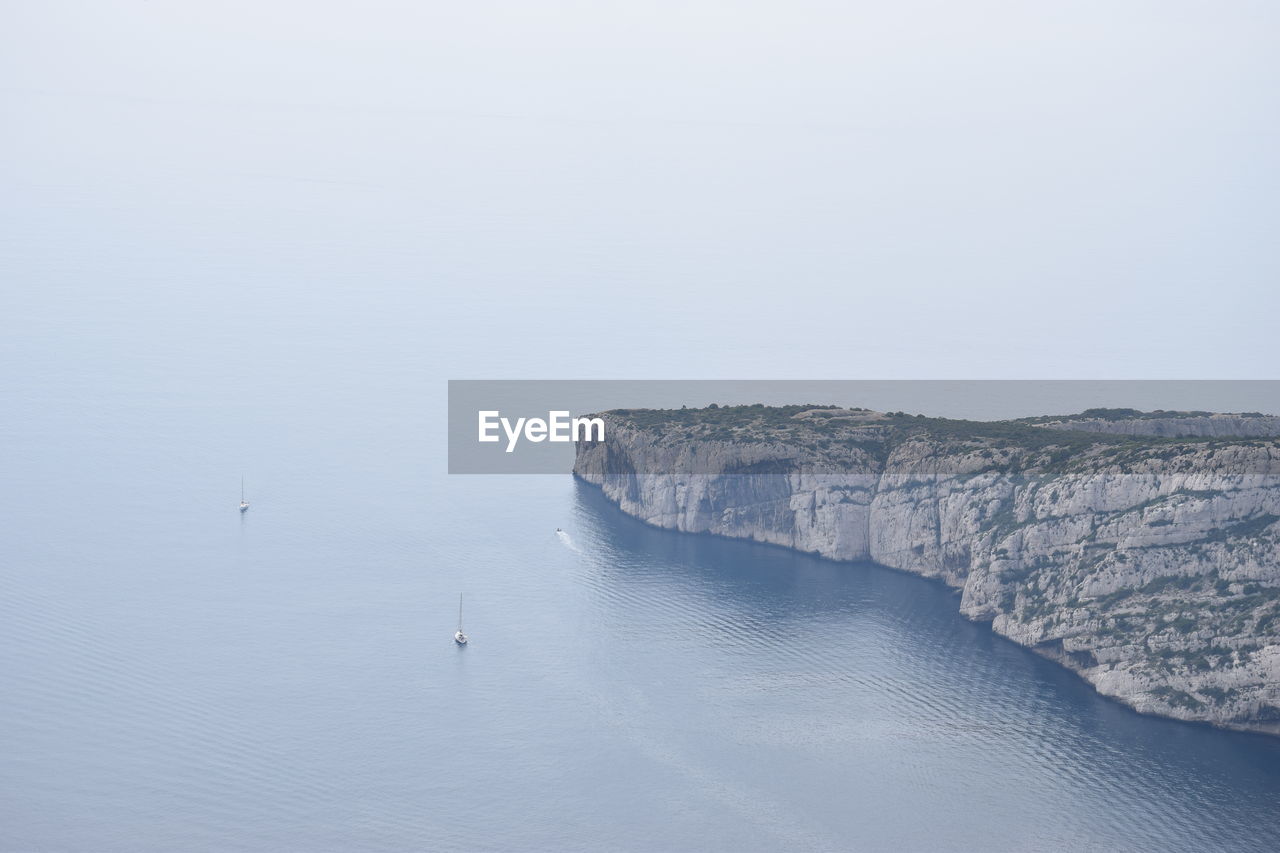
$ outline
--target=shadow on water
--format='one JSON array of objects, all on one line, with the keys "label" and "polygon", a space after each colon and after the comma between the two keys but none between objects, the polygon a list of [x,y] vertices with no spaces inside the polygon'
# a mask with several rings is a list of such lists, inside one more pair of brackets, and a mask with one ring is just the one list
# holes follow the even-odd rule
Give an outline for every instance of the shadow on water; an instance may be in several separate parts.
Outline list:
[{"label": "shadow on water", "polygon": [[[958,780],[1003,791],[1019,821],[1039,821],[1040,828],[1005,832],[998,842],[1034,844],[1054,836],[1053,822],[1074,809],[1088,816],[1071,837],[1109,846],[1158,846],[1164,849],[1273,849],[1280,836],[1280,739],[1143,716],[1100,695],[1074,674],[960,616],[957,593],[940,583],[868,563],[840,563],[765,544],[656,529],[624,514],[595,487],[578,481],[575,503],[585,560],[583,581],[599,597],[613,628],[645,641],[628,661],[632,672],[643,671],[649,656],[678,653],[688,681],[673,688],[706,698],[703,683],[725,681],[724,669],[736,670],[739,681],[722,695],[730,706],[751,701],[758,711],[792,719],[826,750],[823,761],[889,761],[906,749],[920,777]],[[957,800],[952,818],[964,823],[971,798],[948,791]],[[755,686],[752,679],[789,686],[781,696]],[[795,733],[768,733],[777,742],[800,739]],[[934,808],[941,789],[923,802]],[[976,829],[972,841],[993,840]],[[880,781],[892,788],[892,771]]]}]

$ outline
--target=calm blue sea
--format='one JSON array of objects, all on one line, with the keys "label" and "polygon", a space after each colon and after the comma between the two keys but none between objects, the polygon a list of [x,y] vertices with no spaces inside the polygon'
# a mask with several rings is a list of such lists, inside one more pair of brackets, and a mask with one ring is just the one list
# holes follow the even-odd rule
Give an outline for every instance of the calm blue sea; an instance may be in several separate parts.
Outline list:
[{"label": "calm blue sea", "polygon": [[[362,359],[358,336],[322,341],[290,332],[227,344],[228,371],[213,348],[182,362],[181,332],[104,307],[105,318],[78,321],[86,336],[53,348],[67,322],[11,324],[22,345],[51,359],[11,374],[5,430],[0,630],[0,850],[304,850],[1273,850],[1280,846],[1280,741],[1141,717],[1098,697],[1073,676],[957,616],[955,594],[936,584],[873,566],[836,564],[769,547],[658,531],[622,516],[593,489],[566,476],[448,477],[433,437],[443,390],[392,359]],[[300,362],[291,382],[289,348],[328,359],[319,375]],[[466,593],[467,648],[452,643],[459,594]],[[242,471],[253,508],[236,512]],[[110,341],[109,357],[95,357],[93,334]],[[255,370],[252,351],[268,351],[270,370]],[[173,346],[175,360],[155,357],[155,346]]]}]

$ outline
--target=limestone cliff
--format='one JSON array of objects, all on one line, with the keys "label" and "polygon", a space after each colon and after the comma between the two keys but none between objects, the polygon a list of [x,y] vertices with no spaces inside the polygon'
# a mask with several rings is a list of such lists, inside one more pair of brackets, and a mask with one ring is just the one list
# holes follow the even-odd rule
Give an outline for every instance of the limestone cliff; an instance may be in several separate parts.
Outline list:
[{"label": "limestone cliff", "polygon": [[1280,417],[1258,413],[1222,414],[1203,412],[1141,412],[1131,409],[1093,409],[1075,416],[1028,418],[1020,422],[1053,429],[1135,436],[1141,435],[1179,438],[1198,437],[1280,437]]},{"label": "limestone cliff", "polygon": [[[622,410],[606,414],[606,441],[579,444],[575,471],[630,514],[660,527],[765,541],[841,560],[865,560],[939,579],[961,591],[960,610],[971,619],[989,621],[996,632],[1069,666],[1102,692],[1144,712],[1280,734],[1280,439],[1222,436],[1220,416],[1200,437],[1177,439],[1116,430],[1064,430],[1065,420],[980,423],[808,406],[769,408],[758,406],[674,411]],[[1146,421],[1148,430],[1169,418],[1137,417],[1079,418],[1110,423]]]}]

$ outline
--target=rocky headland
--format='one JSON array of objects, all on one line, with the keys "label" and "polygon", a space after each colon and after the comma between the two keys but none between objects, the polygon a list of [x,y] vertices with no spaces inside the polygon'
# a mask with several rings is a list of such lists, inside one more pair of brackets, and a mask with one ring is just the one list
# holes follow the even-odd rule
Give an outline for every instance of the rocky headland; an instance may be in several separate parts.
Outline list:
[{"label": "rocky headland", "polygon": [[618,410],[606,413],[606,440],[578,443],[575,475],[601,488],[623,511],[658,527],[763,541],[839,560],[867,560],[940,580],[960,591],[959,608],[970,619],[990,622],[994,631],[1074,670],[1098,690],[1142,712],[1280,735],[1280,418],[1255,414],[1092,410],[1078,415],[993,422],[963,421],[819,406],[756,406],[669,410]]}]

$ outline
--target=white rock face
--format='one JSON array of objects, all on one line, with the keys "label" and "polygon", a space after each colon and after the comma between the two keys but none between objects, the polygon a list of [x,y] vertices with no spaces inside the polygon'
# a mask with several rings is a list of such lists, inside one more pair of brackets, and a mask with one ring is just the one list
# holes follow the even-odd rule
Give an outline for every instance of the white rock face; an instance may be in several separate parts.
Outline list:
[{"label": "white rock face", "polygon": [[1143,435],[1171,437],[1280,437],[1280,417],[1265,415],[1215,414],[1194,416],[1170,413],[1170,416],[1113,419],[1078,417],[1035,424],[1045,428],[1132,436]]},{"label": "white rock face", "polygon": [[574,473],[597,486],[625,512],[659,527],[769,542],[839,560],[867,560],[941,580],[961,590],[960,612],[1080,673],[1100,691],[1144,712],[1280,734],[1280,442],[1271,440],[1129,443],[1061,455],[996,440],[876,433],[874,439],[831,450],[799,438],[786,442],[679,438],[616,419],[609,424],[609,442],[580,444]]}]

